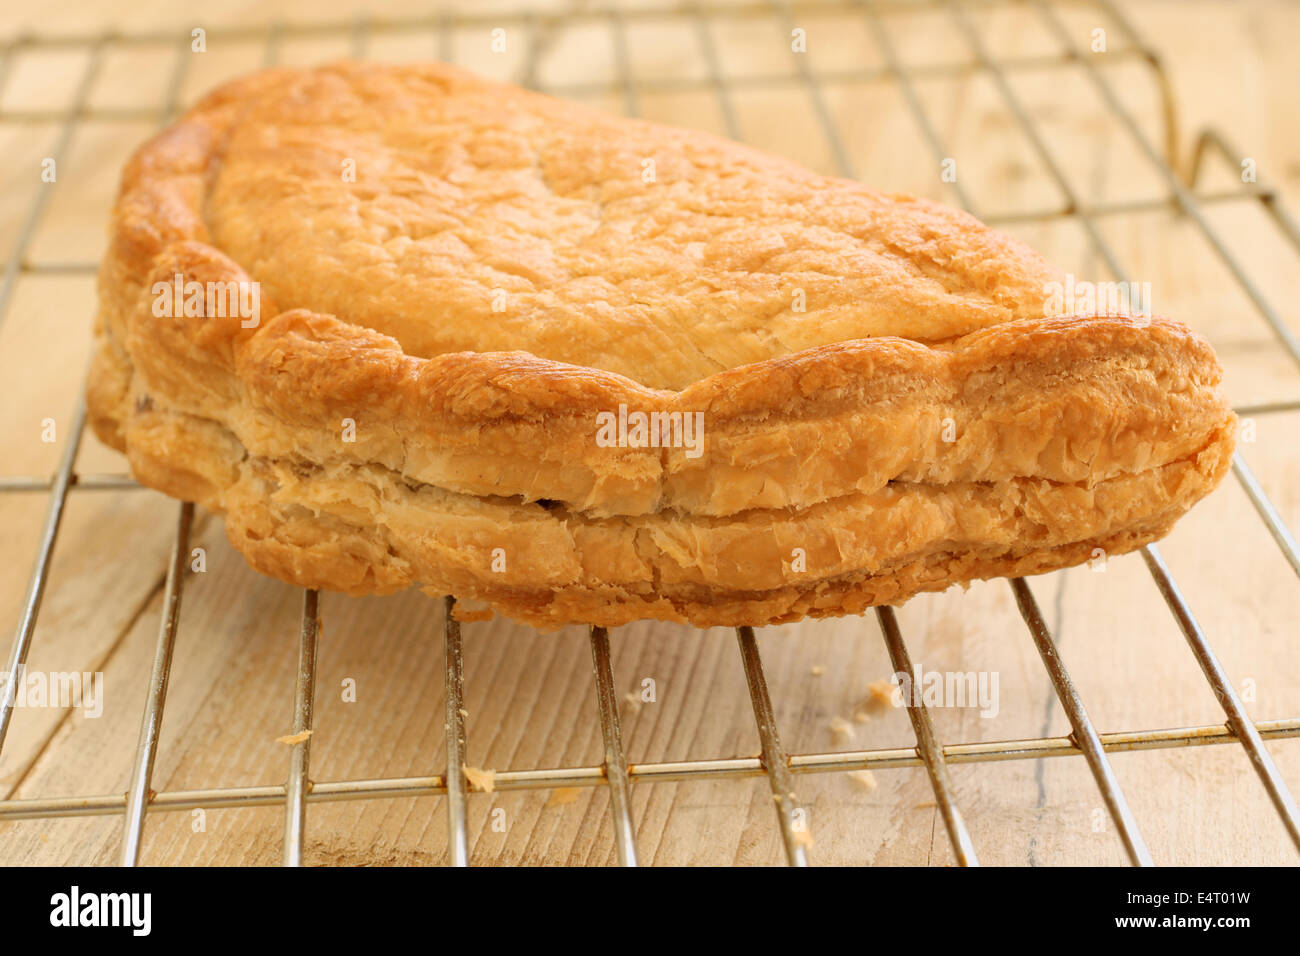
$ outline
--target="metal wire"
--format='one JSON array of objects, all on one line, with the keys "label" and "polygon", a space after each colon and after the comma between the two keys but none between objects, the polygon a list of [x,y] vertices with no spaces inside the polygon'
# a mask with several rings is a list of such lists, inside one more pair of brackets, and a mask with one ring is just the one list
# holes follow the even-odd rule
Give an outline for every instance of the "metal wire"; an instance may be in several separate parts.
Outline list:
[{"label": "metal wire", "polygon": [[[1210,226],[1195,196],[1180,180],[1172,167],[1163,161],[1115,90],[1113,84],[1099,71],[1091,58],[1079,52],[1072,37],[1055,10],[1041,2],[1035,2],[1035,7],[1064,48],[1073,56],[1095,88],[1165,182],[1180,210],[1196,224],[1200,232],[1242,289],[1296,364],[1300,367],[1300,339],[1291,330],[1222,239]],[[1132,27],[1110,0],[1098,0],[1109,16],[1131,36],[1136,36]],[[1117,276],[1124,270],[1114,269]]]},{"label": "metal wire", "polygon": [[596,685],[597,704],[604,745],[604,762],[602,767],[610,789],[610,811],[615,833],[616,858],[620,866],[637,866],[637,854],[634,829],[631,818],[630,782],[623,748],[616,691],[612,671],[608,633],[604,627],[590,627],[590,636]]},{"label": "metal wire", "polygon": [[1114,821],[1131,862],[1141,866],[1152,866],[1153,861],[1104,751],[1100,739],[1070,678],[1032,593],[1023,579],[1012,579],[1011,585],[1019,608],[1073,730],[1072,738],[1085,756],[1108,811]]},{"label": "metal wire", "polygon": [[740,140],[744,138],[709,26],[699,3],[693,3],[690,7],[692,20],[695,25],[697,38],[708,75],[708,82],[715,94],[727,133],[733,139]]},{"label": "metal wire", "polygon": [[319,632],[318,591],[306,590],[303,596],[303,604],[295,695],[289,777],[286,786],[286,806],[283,860],[285,866],[301,866],[306,817],[306,795],[310,788],[308,774],[313,723],[315,676]]},{"label": "metal wire", "polygon": [[[913,78],[915,71],[904,68],[888,32],[874,8],[864,3],[863,8],[871,32],[893,79],[899,88],[933,154],[942,162],[949,156],[935,125],[922,103]],[[960,204],[969,212],[978,218],[984,218],[977,210],[972,199],[959,179],[955,179],[950,184]]]},{"label": "metal wire", "polygon": [[[1018,603],[1077,734],[1081,734],[1084,749],[1108,810],[1116,821],[1129,858],[1136,864],[1150,864],[1149,856],[1086,715],[1082,703],[1070,682],[1026,585],[1013,581]],[[980,65],[992,78],[1008,110],[1024,132],[1040,161],[1064,196],[1067,209],[1080,224],[1112,274],[1123,281],[1126,272],[1076,194],[1000,65],[990,56],[961,3],[947,0],[946,7]],[[1090,59],[1081,55],[1055,12],[1042,2],[1034,5],[1048,19],[1066,53],[1085,67],[1110,105],[1142,147],[1151,163],[1161,169],[1176,201],[1184,211],[1191,213],[1209,238],[1209,227],[1189,191],[1185,190],[1124,107],[1116,93]],[[1248,494],[1284,553],[1293,539],[1241,456],[1234,454],[1233,469],[1247,488]],[[1213,245],[1276,332],[1285,328],[1218,237],[1212,236]],[[1178,591],[1161,567],[1147,562],[1177,617],[1191,620],[1191,614]],[[915,95],[908,99],[940,160],[947,154]],[[884,49],[888,41],[877,17],[872,20],[887,60],[897,66],[897,57]],[[1132,43],[1141,45],[1135,31],[1124,25]],[[1267,780],[1269,784],[1285,789],[1279,780]],[[1116,13],[1110,4],[1102,0],[1108,13]],[[1287,335],[1279,333],[1279,338],[1287,345]],[[1163,102],[1168,110],[1172,101],[1166,97]],[[1167,129],[1176,125],[1170,118]]]},{"label": "metal wire", "polygon": [[1193,617],[1157,548],[1150,545],[1143,549],[1143,555],[1164,598],[1183,632],[1198,663],[1228,717],[1228,725],[1245,749],[1252,765],[1260,777],[1296,848],[1300,851],[1300,811],[1284,783],[1234,688],[1228,679],[1199,625]]},{"label": "metal wire", "polygon": [[[636,764],[628,764],[629,780],[642,784],[717,779],[744,779],[767,775],[760,756]],[[362,799],[437,796],[447,794],[445,776],[315,781],[307,795],[307,803]],[[1078,756],[1083,753],[1070,737],[1051,737],[989,742],[953,744],[942,747],[948,765]],[[789,755],[788,766],[794,775],[925,767],[915,747]],[[1237,739],[1225,725],[1198,726],[1099,734],[1106,753],[1121,753],[1227,744]],[[154,812],[192,809],[279,805],[286,800],[285,787],[277,785],[157,792],[148,807]],[[68,797],[0,800],[0,821],[121,814],[124,804],[123,793]],[[497,772],[494,778],[494,790],[505,792],[608,785],[602,766]],[[1263,739],[1300,738],[1300,718],[1257,722],[1255,726]]]},{"label": "metal wire", "polygon": [[[98,474],[82,475],[74,473],[69,476],[69,485],[80,490],[118,490],[144,489],[132,476],[123,474]],[[0,492],[39,492],[53,490],[56,478],[36,476],[7,476],[0,478]]]},{"label": "metal wire", "polygon": [[[997,6],[1006,0],[813,0],[799,4],[799,14],[862,14],[884,63],[880,68],[814,70],[806,56],[794,56],[795,81],[804,88],[839,173],[853,175],[852,159],[825,94],[826,83],[895,83],[935,157],[949,155],[916,87],[921,79],[986,74],[1062,195],[1061,205],[980,218],[994,224],[1077,220],[1116,279],[1125,273],[1096,223],[1101,218],[1172,209],[1186,215],[1217,254],[1298,368],[1299,340],[1202,213],[1210,203],[1257,202],[1299,253],[1300,233],[1275,189],[1261,184],[1213,192],[1196,191],[1208,155],[1235,163],[1240,157],[1219,130],[1203,130],[1195,140],[1185,176],[1179,172],[1177,124],[1171,85],[1159,59],[1110,0],[1090,0],[1093,6],[1119,27],[1125,41],[1102,61],[1080,53],[1052,2],[1030,0],[1061,50],[1047,55],[994,57],[976,31],[968,10]],[[794,865],[807,864],[808,816],[793,798],[794,775],[914,767],[926,769],[957,860],[973,864],[977,859],[948,772],[949,765],[1081,755],[1089,765],[1132,863],[1150,863],[1149,855],[1105,754],[1240,742],[1294,843],[1300,848],[1297,808],[1262,741],[1300,737],[1300,718],[1252,723],[1159,552],[1151,545],[1142,551],[1147,567],[1227,716],[1227,724],[1100,734],[1091,723],[1026,582],[1011,581],[1018,606],[1073,729],[1071,736],[942,745],[925,706],[908,706],[916,747],[788,755],[782,747],[753,629],[736,630],[762,751],[761,756],[629,764],[624,756],[608,634],[598,627],[590,633],[604,755],[602,766],[495,772],[494,790],[509,791],[574,786],[608,786],[617,861],[633,865],[637,859],[630,795],[632,784],[764,776],[770,781],[785,858]],[[318,802],[446,795],[450,863],[468,864],[466,746],[461,630],[450,596],[445,602],[447,763],[442,776],[310,782],[309,737],[294,747],[285,785],[154,792],[150,788],[179,616],[193,506],[182,505],[168,568],[158,640],[132,775],[126,793],[0,800],[0,820],[123,815],[123,863],[137,863],[147,811],[285,805],[284,862],[300,864],[307,805]],[[371,36],[420,29],[436,31],[439,56],[451,60],[453,31],[522,24],[529,38],[522,80],[536,87],[541,57],[556,31],[576,22],[603,24],[608,29],[617,73],[612,82],[551,84],[546,91],[558,95],[615,94],[635,116],[643,94],[712,91],[729,135],[743,138],[733,94],[791,85],[789,73],[729,76],[722,66],[710,29],[713,19],[767,19],[792,29],[791,8],[782,0],[718,4],[700,0],[668,12],[692,23],[706,70],[703,78],[636,78],[628,55],[627,24],[665,16],[663,11],[611,5],[544,14],[528,11],[451,14],[409,19],[361,17],[345,21],[239,26],[210,31],[209,40],[263,40],[266,64],[276,63],[283,40],[328,36],[348,38],[353,56],[365,55]],[[88,57],[67,110],[1,110],[0,124],[58,123],[52,157],[62,164],[80,121],[131,122],[149,118],[163,123],[175,114],[189,56],[187,35],[142,30],[128,34],[24,36],[0,46],[0,89],[17,51],[84,48]],[[1168,192],[1155,198],[1089,203],[1076,193],[1008,79],[1014,71],[1080,68],[1157,171]],[[84,396],[74,410],[61,459],[53,475],[0,476],[0,493],[49,493],[46,518],[9,658],[9,673],[20,673],[27,660],[68,495],[73,490],[123,490],[141,487],[128,475],[78,474],[74,468],[85,419]],[[89,106],[105,48],[177,41],[178,56],[161,111]],[[908,65],[898,56],[885,17],[920,9],[948,14],[972,53],[972,61]],[[8,312],[20,275],[91,275],[96,263],[28,261],[28,247],[47,213],[53,184],[45,185],[30,204],[0,278],[0,323]],[[1101,63],[1139,62],[1148,66],[1162,104],[1163,155],[1127,109]],[[305,592],[294,715],[294,734],[310,731],[319,620],[316,592]],[[1300,548],[1256,476],[1238,454],[1233,471],[1288,563],[1300,576]],[[910,656],[892,609],[877,612],[894,670],[912,675]],[[1300,410],[1300,401],[1279,401],[1238,409],[1243,416]],[[4,743],[15,702],[12,678],[0,703],[0,748]],[[977,210],[963,184],[952,184],[960,204]]]},{"label": "metal wire", "polygon": [[[1152,861],[1123,795],[1080,698],[1071,681],[1029,589],[1021,579],[1012,582],[1016,601],[1088,762],[1107,808],[1115,822],[1129,858],[1136,865],[1151,865]],[[1066,200],[1066,209],[1072,212],[1112,272],[1118,276],[1122,271],[1113,252],[1105,241],[1097,224],[1081,210],[1081,204],[1067,177],[1048,149],[1041,133],[1011,86],[1005,73],[989,54],[964,9],[958,3],[948,3],[947,7],[958,30],[965,38],[976,60],[993,80],[1009,112],[1024,132],[1036,154]],[[942,144],[932,124],[923,117],[923,126],[933,147],[942,152]],[[887,37],[877,17],[872,19],[879,37]],[[915,110],[920,104],[914,93],[910,100]]]},{"label": "metal wire", "polygon": [[48,579],[50,565],[59,528],[62,521],[71,484],[71,477],[86,419],[86,404],[84,394],[79,399],[73,415],[67,444],[52,484],[52,489],[37,556],[24,601],[19,623],[12,644],[6,672],[8,676],[0,703],[0,750],[3,749],[15,704],[17,685],[25,668],[36,623]]},{"label": "metal wire", "polygon": [[[1300,824],[1295,803],[1267,753],[1191,611],[1154,545],[1142,548],[1146,564],[1220,702],[1281,817],[1296,848],[1300,852]],[[1042,1],[1034,5],[1067,51],[1076,57],[1097,90],[1165,180],[1182,212],[1191,218],[1300,369],[1300,340],[1293,334],[1219,236],[1211,228],[1194,196],[1179,180],[1172,168],[1163,162],[1110,83],[1087,57],[1080,55],[1058,14]],[[1233,470],[1266,526],[1296,573],[1300,576],[1300,560],[1293,537],[1239,452],[1233,455]],[[1100,0],[1110,16],[1134,39],[1137,34],[1109,0]],[[1285,227],[1292,225],[1288,217],[1274,218]],[[1293,229],[1290,236],[1299,249],[1300,243]],[[1122,277],[1123,271],[1115,268],[1115,274]]]},{"label": "metal wire", "polygon": [[188,558],[188,543],[193,520],[193,503],[186,502],[180,506],[176,532],[166,578],[162,614],[144,714],[142,718],[135,758],[127,792],[121,859],[123,867],[138,864],[147,806],[151,796],[151,783],[179,621],[185,563]]},{"label": "metal wire", "polygon": [[[903,697],[917,740],[917,751],[924,762],[958,864],[962,866],[977,866],[978,861],[972,840],[957,804],[945,757],[928,710],[923,703],[918,703],[918,695],[909,693]],[[876,612],[895,673],[907,675],[909,689],[916,687],[916,676],[892,607],[879,607]]]},{"label": "metal wire", "polygon": [[446,773],[444,779],[450,782],[446,788],[447,802],[450,864],[455,867],[468,867],[468,844],[466,810],[468,788],[465,767],[466,742],[465,713],[463,702],[463,663],[460,624],[455,617],[455,599],[449,596],[444,599],[445,683]]},{"label": "metal wire", "polygon": [[[36,196],[20,229],[0,282],[0,326],[3,323],[16,287],[16,279],[32,238],[47,209],[58,181],[58,170],[62,166],[82,110],[84,110],[102,63],[105,38],[99,37],[90,44],[90,53],[73,97],[72,107],[64,117],[60,131],[49,158],[53,160],[55,179],[36,191]],[[5,62],[10,60],[6,53]]]},{"label": "metal wire", "polygon": [[1263,516],[1270,533],[1295,573],[1300,577],[1300,547],[1276,508],[1268,498],[1254,473],[1249,468],[1239,454],[1234,454],[1232,461],[1232,469],[1256,510]]},{"label": "metal wire", "polygon": [[[852,179],[855,175],[852,163],[840,132],[827,103],[823,87],[814,75],[805,55],[797,54],[792,50],[793,61],[807,91],[815,113],[824,132],[836,166],[842,176]],[[794,26],[788,4],[782,0],[771,0],[771,5],[784,26],[786,35],[790,35]]]},{"label": "metal wire", "polygon": [[639,116],[639,101],[636,90],[636,84],[632,76],[626,38],[626,30],[623,17],[615,7],[611,12],[609,22],[615,62],[624,103],[624,109],[628,116]]},{"label": "metal wire", "polygon": [[[1015,582],[1020,585],[1016,597],[1061,702],[1066,709],[1109,811],[1117,823],[1127,852],[1134,863],[1147,864],[1150,860],[1122,794],[1119,790],[1082,703],[1062,666],[1051,638],[1022,582]],[[961,9],[953,4],[950,9],[981,67],[992,74],[1009,110],[1023,128],[1066,198],[1066,210],[1078,215],[1079,203],[1066,178],[1048,152],[1038,132],[996,63],[988,56]],[[884,59],[898,78],[904,96],[937,160],[941,162],[950,156],[903,67],[881,18],[868,7],[866,12],[871,30]],[[949,786],[938,801],[945,812],[945,824],[955,811]],[[1104,244],[1096,225],[1085,217],[1085,228],[1094,243]],[[957,188],[957,197],[973,215],[977,214],[964,190]],[[957,835],[952,824],[947,825],[956,849]],[[921,730],[918,726],[918,744],[921,739]],[[1104,257],[1110,251],[1102,248]]]},{"label": "metal wire", "polygon": [[[812,842],[805,811],[799,807],[793,785],[787,756],[781,744],[773,708],[763,671],[758,645],[752,627],[739,627],[736,632],[761,745],[763,768],[769,781],[787,860],[791,866],[807,866],[805,844]],[[796,827],[796,815],[800,821]]]}]

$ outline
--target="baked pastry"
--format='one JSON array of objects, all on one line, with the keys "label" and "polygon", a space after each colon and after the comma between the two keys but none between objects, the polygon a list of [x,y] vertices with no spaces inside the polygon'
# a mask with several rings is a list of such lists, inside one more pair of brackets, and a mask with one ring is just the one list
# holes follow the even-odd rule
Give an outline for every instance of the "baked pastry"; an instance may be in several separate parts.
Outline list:
[{"label": "baked pastry", "polygon": [[[1046,572],[1159,539],[1228,469],[1236,422],[1220,390],[1221,369],[1207,343],[1179,322],[1114,315],[1044,315],[1048,288],[1065,278],[1024,245],[934,201],[877,192],[702,133],[614,117],[441,66],[342,65],[261,72],[220,88],[138,151],[125,170],[102,271],[88,409],[97,435],[126,454],[140,482],[224,514],[229,539],[255,569],[299,585],[367,595],[414,587],[476,600],[539,627],[657,618],[706,625],[758,624],[849,613],[980,578]],[[223,310],[221,293],[254,289],[257,308]]]}]

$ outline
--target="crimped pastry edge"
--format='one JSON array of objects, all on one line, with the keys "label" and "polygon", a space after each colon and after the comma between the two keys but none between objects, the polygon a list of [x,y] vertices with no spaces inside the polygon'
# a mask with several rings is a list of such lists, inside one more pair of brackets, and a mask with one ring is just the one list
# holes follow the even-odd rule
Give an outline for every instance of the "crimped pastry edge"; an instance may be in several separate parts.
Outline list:
[{"label": "crimped pastry edge", "polygon": [[[1134,473],[1186,455],[1231,414],[1219,391],[1221,373],[1209,345],[1179,322],[1121,316],[1065,316],[1015,320],[934,345],[887,337],[836,343],[716,374],[680,392],[651,389],[613,373],[546,360],[526,353],[455,353],[424,359],[406,355],[394,339],[308,310],[290,310],[245,330],[236,318],[155,318],[143,290],[177,272],[197,282],[248,280],[245,273],[217,251],[186,240],[163,251],[132,305],[121,302],[127,346],[116,350],[112,326],[105,323],[91,418],[110,442],[140,396],[225,424],[257,456],[382,463],[414,481],[464,493],[552,500],[597,516],[649,514],[668,509],[718,516],[760,508],[802,508],[896,480],[941,483],[1035,477],[1058,482],[1093,481]],[[705,454],[693,460],[680,448],[601,448],[595,442],[597,415],[619,409],[704,415]],[[104,269],[110,275],[131,269],[110,257]],[[355,423],[354,441],[342,441],[343,422]]]}]

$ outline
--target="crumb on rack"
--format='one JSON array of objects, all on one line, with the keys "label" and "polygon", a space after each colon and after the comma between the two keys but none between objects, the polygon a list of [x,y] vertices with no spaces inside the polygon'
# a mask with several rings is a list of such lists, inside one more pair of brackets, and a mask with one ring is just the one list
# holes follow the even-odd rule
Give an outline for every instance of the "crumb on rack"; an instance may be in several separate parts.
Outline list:
[{"label": "crumb on rack", "polygon": [[276,742],[292,746],[302,743],[309,739],[313,732],[310,728],[296,734],[287,735],[276,738]]},{"label": "crumb on rack", "polygon": [[471,787],[486,793],[492,793],[494,790],[496,770],[476,768],[465,765],[463,769],[466,778]]}]

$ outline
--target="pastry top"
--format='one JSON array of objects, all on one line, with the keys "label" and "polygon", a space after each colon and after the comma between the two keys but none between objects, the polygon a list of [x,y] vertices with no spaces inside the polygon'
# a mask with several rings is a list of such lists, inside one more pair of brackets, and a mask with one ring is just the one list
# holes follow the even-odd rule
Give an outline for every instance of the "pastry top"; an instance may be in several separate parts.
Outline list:
[{"label": "pastry top", "polygon": [[858,183],[819,176],[798,165],[704,133],[615,117],[440,65],[403,66],[345,63],[320,69],[268,71],[227,87],[202,103],[188,121],[220,139],[203,185],[205,240],[241,265],[281,309],[305,308],[394,337],[409,356],[521,350],[545,359],[618,373],[653,389],[680,390],[714,373],[836,342],[887,334],[934,342],[1015,318],[1042,314],[1043,284],[1060,277],[1037,253],[960,212],[924,199],[881,194]]},{"label": "pastry top", "polygon": [[[585,519],[660,514],[716,519],[763,509],[802,509],[904,483],[1046,481],[1088,487],[1198,456],[1232,418],[1220,391],[1221,371],[1209,345],[1177,321],[1109,316],[1044,316],[1045,285],[1061,278],[1039,255],[966,215],[929,201],[882,194],[704,134],[608,116],[446,67],[343,63],[319,69],[264,71],[220,88],[138,152],[125,171],[100,280],[99,373],[91,376],[91,423],[111,443],[124,448],[134,412],[155,407],[221,428],[239,454],[325,472],[378,466],[402,486],[544,503]],[[202,283],[260,283],[260,322],[158,311],[152,290],[178,276]],[[600,443],[599,418],[621,410],[703,417],[703,449]],[[188,494],[205,501],[223,481],[208,477]]]}]

